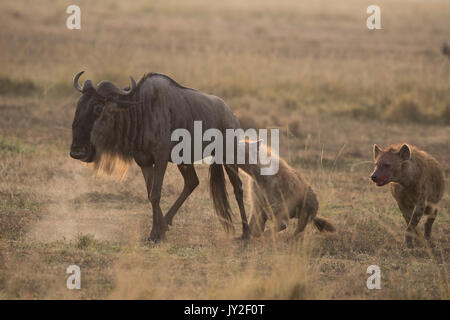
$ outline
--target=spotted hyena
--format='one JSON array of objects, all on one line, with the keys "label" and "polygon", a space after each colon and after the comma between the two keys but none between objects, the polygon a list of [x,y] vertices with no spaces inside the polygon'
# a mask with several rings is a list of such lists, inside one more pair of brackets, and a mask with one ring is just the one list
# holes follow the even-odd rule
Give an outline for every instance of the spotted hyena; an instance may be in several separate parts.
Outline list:
[{"label": "spotted hyena", "polygon": [[269,147],[264,145],[259,141],[254,142],[244,141],[246,150],[246,155],[248,159],[249,146],[256,143],[258,152],[262,148],[264,152],[271,156],[272,162],[276,156],[279,165],[279,169],[277,173],[273,175],[261,175],[261,168],[265,166],[259,161],[254,164],[250,164],[248,160],[243,164],[238,164],[239,168],[250,175],[248,192],[251,206],[250,229],[253,236],[260,236],[264,231],[267,220],[271,220],[274,224],[274,231],[278,232],[286,228],[289,219],[293,218],[297,220],[297,227],[294,235],[302,234],[308,223],[312,222],[319,231],[326,231],[331,232],[335,231],[334,226],[327,220],[317,215],[319,207],[319,203],[315,193],[307,182],[298,171],[288,165],[288,163],[277,155]]},{"label": "spotted hyena", "polygon": [[390,183],[391,187],[391,192],[399,207],[402,213],[407,225],[405,240],[408,247],[412,247],[413,233],[417,233],[416,227],[424,214],[426,217],[424,235],[427,240],[431,242],[432,225],[438,213],[437,204],[443,197],[445,186],[443,169],[437,160],[427,153],[413,146],[405,144],[394,144],[389,146],[383,150],[376,145],[373,146],[374,158],[376,167],[371,175],[371,179],[375,182],[377,186],[383,186]]}]

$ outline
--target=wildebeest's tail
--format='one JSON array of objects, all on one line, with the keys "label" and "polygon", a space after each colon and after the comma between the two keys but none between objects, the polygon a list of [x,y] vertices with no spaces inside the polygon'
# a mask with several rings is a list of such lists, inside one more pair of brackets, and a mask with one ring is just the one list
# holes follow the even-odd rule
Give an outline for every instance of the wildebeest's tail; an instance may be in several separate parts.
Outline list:
[{"label": "wildebeest's tail", "polygon": [[227,192],[226,187],[226,183],[222,164],[214,163],[210,165],[210,190],[213,201],[215,211],[218,216],[220,221],[224,227],[227,232],[234,232],[234,228],[232,224],[232,211],[230,206]]},{"label": "wildebeest's tail", "polygon": [[333,232],[336,230],[334,226],[327,220],[323,218],[319,217],[316,216],[313,220],[315,226],[320,232],[324,231]]}]

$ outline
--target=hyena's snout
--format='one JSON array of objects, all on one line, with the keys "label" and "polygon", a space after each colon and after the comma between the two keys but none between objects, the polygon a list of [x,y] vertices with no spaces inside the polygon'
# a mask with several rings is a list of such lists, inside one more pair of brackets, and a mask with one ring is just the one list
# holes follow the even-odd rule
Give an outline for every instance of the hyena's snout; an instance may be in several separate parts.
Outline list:
[{"label": "hyena's snout", "polygon": [[377,176],[375,172],[373,172],[370,177],[373,182],[376,182],[377,180]]}]

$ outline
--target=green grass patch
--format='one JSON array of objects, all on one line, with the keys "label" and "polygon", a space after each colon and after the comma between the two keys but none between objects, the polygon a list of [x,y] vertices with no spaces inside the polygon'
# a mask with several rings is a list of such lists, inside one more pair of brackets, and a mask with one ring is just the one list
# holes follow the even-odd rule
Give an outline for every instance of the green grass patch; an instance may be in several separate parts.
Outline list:
[{"label": "green grass patch", "polygon": [[6,76],[0,76],[0,94],[5,95],[10,95],[29,96],[34,94],[38,94],[42,92],[42,89],[38,86],[32,81],[28,79],[20,80],[13,80]]},{"label": "green grass patch", "polygon": [[78,92],[74,89],[73,84],[69,81],[65,81],[61,80],[54,83],[47,89],[45,93],[49,96],[51,97],[55,97],[59,98],[60,97],[64,97],[74,95]]},{"label": "green grass patch", "polygon": [[79,234],[75,240],[74,245],[77,249],[83,250],[87,250],[96,251],[97,253],[106,254],[115,253],[120,252],[120,246],[107,241],[103,241],[95,239],[94,235],[90,234]]},{"label": "green grass patch", "polygon": [[0,239],[17,240],[22,238],[25,233],[27,226],[38,218],[38,214],[42,207],[42,203],[34,200],[32,196],[27,194],[12,194],[4,192],[0,192]]},{"label": "green grass patch", "polygon": [[0,154],[3,153],[13,153],[30,155],[35,153],[36,149],[34,146],[29,144],[25,142],[20,139],[14,138],[16,139],[5,137],[0,135]]}]

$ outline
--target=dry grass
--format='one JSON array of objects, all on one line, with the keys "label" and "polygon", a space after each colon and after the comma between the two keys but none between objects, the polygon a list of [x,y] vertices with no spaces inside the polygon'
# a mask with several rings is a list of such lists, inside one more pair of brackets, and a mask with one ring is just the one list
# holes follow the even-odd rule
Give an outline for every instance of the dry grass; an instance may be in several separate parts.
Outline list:
[{"label": "dry grass", "polygon": [[[372,2],[351,0],[341,4],[334,1],[227,1],[222,3],[199,0],[184,2],[160,1],[108,2],[79,1],[82,12],[82,30],[70,31],[65,28],[65,10],[70,1],[4,1],[0,4],[3,26],[0,32],[0,207],[0,298],[86,298],[203,299],[207,298],[340,299],[448,299],[448,265],[450,254],[450,199],[446,193],[432,234],[437,246],[431,250],[421,246],[408,251],[403,245],[404,222],[387,188],[375,188],[369,181],[372,145],[406,141],[431,153],[443,164],[447,177],[450,172],[450,62],[439,52],[441,43],[449,40],[450,3],[443,1],[380,1],[383,31],[370,31],[365,28],[365,10]],[[143,180],[135,164],[121,183],[105,177],[93,177],[89,167],[69,158],[70,127],[78,94],[71,87],[72,76],[81,69],[93,80],[109,79],[126,86],[129,73],[136,77],[150,71],[164,72],[186,85],[223,97],[246,127],[281,127],[281,155],[310,181],[319,197],[321,214],[335,222],[338,231],[334,234],[320,234],[309,226],[303,242],[290,239],[294,225],[274,237],[252,240],[246,245],[226,237],[214,215],[207,189],[207,167],[199,166],[200,185],[179,211],[164,243],[154,246],[144,242],[150,231],[151,217]],[[170,166],[164,184],[162,207],[165,212],[181,190],[179,172]],[[66,290],[66,268],[75,263],[82,269],[82,291]],[[370,291],[365,287],[368,265],[378,264],[382,271],[382,289]]]}]

